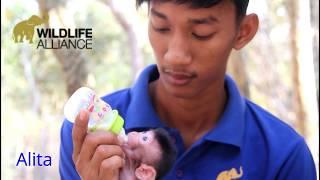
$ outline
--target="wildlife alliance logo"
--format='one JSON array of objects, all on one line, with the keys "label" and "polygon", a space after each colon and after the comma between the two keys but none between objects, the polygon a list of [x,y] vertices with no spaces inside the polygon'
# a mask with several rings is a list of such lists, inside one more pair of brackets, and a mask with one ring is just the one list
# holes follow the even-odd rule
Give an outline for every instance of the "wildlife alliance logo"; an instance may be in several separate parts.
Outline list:
[{"label": "wildlife alliance logo", "polygon": [[37,49],[41,48],[46,49],[92,49],[92,28],[77,28],[73,29],[69,28],[35,28],[38,26],[43,25],[48,23],[49,17],[48,15],[45,15],[44,18],[40,18],[39,16],[33,15],[28,19],[20,22],[16,24],[13,30],[13,35],[12,37],[15,43],[24,43],[25,39],[29,44],[34,44],[33,37],[34,39],[35,29],[36,29],[36,34],[40,40],[37,43]]}]

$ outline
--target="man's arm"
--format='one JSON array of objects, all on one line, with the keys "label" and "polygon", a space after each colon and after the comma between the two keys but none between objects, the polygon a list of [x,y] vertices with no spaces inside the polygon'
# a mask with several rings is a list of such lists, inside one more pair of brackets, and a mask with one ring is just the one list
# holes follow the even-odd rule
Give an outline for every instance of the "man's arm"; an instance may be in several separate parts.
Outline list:
[{"label": "man's arm", "polygon": [[301,141],[296,147],[290,155],[280,170],[279,175],[278,173],[277,179],[289,179],[287,180],[294,179],[298,179],[315,180],[317,179],[316,174],[315,164],[310,151],[309,150],[307,145],[303,139]]}]

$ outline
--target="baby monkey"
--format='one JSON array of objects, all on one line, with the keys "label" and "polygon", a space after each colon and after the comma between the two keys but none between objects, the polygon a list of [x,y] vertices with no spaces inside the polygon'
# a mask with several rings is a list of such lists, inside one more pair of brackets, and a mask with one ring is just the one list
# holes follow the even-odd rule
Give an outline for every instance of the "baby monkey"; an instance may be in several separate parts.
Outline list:
[{"label": "baby monkey", "polygon": [[175,161],[177,152],[173,143],[170,136],[167,131],[161,128],[152,129],[145,131],[140,132],[136,132],[136,131],[128,133],[128,141],[121,146],[126,156],[125,159],[125,166],[121,169],[120,174],[120,180],[150,180],[161,179],[171,168]]}]

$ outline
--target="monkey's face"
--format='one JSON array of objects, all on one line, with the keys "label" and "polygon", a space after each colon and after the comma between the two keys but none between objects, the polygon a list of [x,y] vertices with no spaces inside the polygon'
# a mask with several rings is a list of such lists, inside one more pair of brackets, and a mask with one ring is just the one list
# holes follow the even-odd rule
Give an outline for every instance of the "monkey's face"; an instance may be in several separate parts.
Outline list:
[{"label": "monkey's face", "polygon": [[137,163],[138,164],[143,163],[147,164],[152,165],[158,160],[161,154],[160,147],[158,141],[156,140],[154,132],[151,129],[150,131],[138,132],[130,132],[128,135],[128,142],[123,145],[123,149],[128,159]]}]

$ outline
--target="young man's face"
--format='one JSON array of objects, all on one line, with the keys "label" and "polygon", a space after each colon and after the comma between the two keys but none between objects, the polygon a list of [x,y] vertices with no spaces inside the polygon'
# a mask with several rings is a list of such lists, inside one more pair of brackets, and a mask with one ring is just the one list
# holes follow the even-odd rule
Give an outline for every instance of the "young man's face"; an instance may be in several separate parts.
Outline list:
[{"label": "young man's face", "polygon": [[193,97],[201,93],[215,88],[215,82],[223,81],[228,57],[231,50],[234,46],[235,39],[237,33],[235,5],[230,1],[224,1],[210,8],[191,9],[188,4],[176,4],[172,2],[161,2],[151,1],[150,5],[149,20],[149,39],[155,54],[160,74],[159,82],[166,91],[171,93],[176,96],[187,97]]}]

